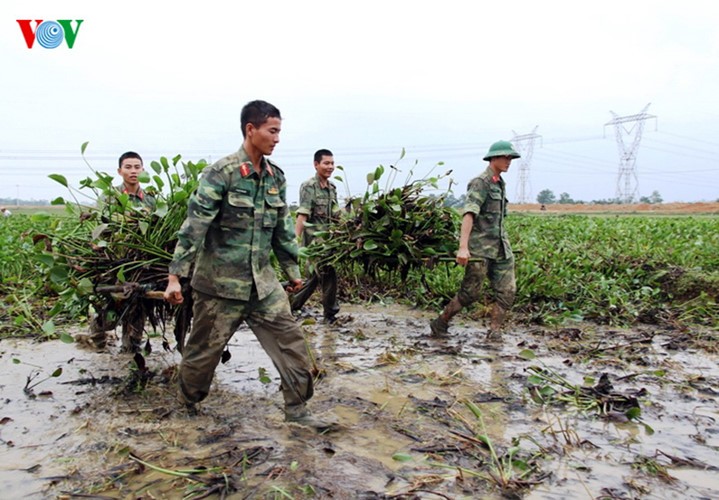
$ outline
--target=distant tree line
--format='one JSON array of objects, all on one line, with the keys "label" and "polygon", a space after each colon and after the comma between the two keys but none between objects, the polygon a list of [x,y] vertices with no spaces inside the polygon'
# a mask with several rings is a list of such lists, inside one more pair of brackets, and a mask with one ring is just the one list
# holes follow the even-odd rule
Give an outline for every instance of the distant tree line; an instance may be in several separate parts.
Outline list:
[{"label": "distant tree line", "polygon": [[50,202],[47,200],[22,200],[14,198],[0,198],[0,205],[7,206],[43,206],[50,205]]},{"label": "distant tree line", "polygon": [[[560,194],[559,199],[557,199],[553,191],[544,188],[537,196],[537,202],[544,205],[557,203],[560,204],[582,204],[586,202],[580,200],[575,200],[566,192]],[[656,204],[662,203],[663,200],[659,192],[655,190],[650,196],[641,196],[638,201],[639,203]],[[593,200],[588,203],[595,204],[621,204],[625,202],[617,198],[610,199],[605,199]]]}]

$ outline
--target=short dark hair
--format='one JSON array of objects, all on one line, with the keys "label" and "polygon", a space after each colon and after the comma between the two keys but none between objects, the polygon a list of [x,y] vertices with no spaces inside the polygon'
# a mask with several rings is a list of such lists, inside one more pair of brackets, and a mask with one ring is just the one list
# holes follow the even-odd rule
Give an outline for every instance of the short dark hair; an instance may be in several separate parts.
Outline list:
[{"label": "short dark hair", "polygon": [[138,153],[131,151],[130,151],[123,153],[119,158],[118,164],[118,168],[121,168],[123,160],[131,158],[138,159],[139,159],[142,164],[143,162],[142,158]]},{"label": "short dark hair", "polygon": [[241,125],[243,137],[246,137],[246,127],[249,122],[258,128],[270,118],[277,118],[282,119],[278,108],[268,102],[260,100],[256,100],[249,102],[242,108],[241,115]]},{"label": "short dark hair", "polygon": [[319,149],[321,150],[317,150],[314,154],[314,162],[318,163],[322,161],[323,156],[329,156],[333,157],[334,155],[333,154],[330,150],[326,149]]}]

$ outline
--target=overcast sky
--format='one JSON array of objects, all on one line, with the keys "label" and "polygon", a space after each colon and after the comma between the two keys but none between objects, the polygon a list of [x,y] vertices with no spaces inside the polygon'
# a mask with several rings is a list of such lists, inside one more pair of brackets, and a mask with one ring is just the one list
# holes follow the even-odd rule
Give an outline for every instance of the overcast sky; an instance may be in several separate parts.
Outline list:
[{"label": "overcast sky", "polygon": [[[240,109],[248,100],[263,99],[275,104],[284,116],[281,141],[273,156],[288,177],[288,201],[296,201],[300,183],[313,174],[312,155],[317,148],[329,148],[348,174],[351,194],[363,194],[365,175],[379,164],[392,165],[405,148],[398,184],[413,165],[417,179],[441,162],[435,172],[453,170],[455,196],[465,193],[467,182],[486,168],[482,158],[491,142],[537,132],[524,192],[532,201],[543,188],[586,201],[616,197],[621,152],[613,126],[604,126],[615,117],[639,114],[645,107],[654,118],[624,124],[625,147],[629,148],[641,123],[643,131],[637,152],[638,197],[658,191],[665,201],[719,200],[719,8],[714,1],[502,1],[313,1],[231,2],[127,1],[123,2],[3,0],[0,6],[0,112],[0,198],[47,199],[67,195],[67,190],[46,177],[51,173],[64,174],[74,184],[91,173],[80,156],[80,144],[89,141],[86,157],[93,168],[115,174],[118,155],[134,149],[148,162],[161,156],[215,160],[240,148]],[[17,20],[83,19],[72,50],[64,42],[56,49],[28,48]],[[506,176],[511,202],[520,197],[520,160],[516,160]]]}]

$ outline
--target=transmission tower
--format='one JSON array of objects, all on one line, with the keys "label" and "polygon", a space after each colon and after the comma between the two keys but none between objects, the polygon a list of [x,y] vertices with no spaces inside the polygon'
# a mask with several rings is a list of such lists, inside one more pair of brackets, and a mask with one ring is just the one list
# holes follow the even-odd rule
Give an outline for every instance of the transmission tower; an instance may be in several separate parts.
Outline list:
[{"label": "transmission tower", "polygon": [[512,131],[514,135],[511,141],[515,148],[521,154],[519,169],[519,177],[517,191],[517,203],[529,203],[531,196],[531,185],[529,175],[529,168],[533,154],[534,140],[542,137],[536,133],[538,126],[535,126],[532,132],[528,134],[519,135],[514,131]]},{"label": "transmission tower", "polygon": [[[614,116],[613,120],[605,124],[605,130],[607,125],[614,125],[616,138],[619,150],[620,160],[617,181],[617,187],[616,198],[623,203],[630,203],[634,200],[638,190],[638,178],[636,168],[636,160],[638,148],[640,143],[645,121],[652,118],[657,119],[654,115],[647,114],[647,110],[651,103],[648,103],[640,113],[621,117],[612,111],[609,112]],[[624,142],[625,135],[632,141],[628,144]],[[631,127],[627,128],[626,123],[632,123]]]}]

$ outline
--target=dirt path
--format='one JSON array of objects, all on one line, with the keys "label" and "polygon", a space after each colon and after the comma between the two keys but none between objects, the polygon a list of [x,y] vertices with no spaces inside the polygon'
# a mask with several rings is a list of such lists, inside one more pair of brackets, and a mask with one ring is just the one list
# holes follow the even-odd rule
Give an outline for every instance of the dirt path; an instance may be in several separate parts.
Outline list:
[{"label": "dirt path", "polygon": [[[88,495],[99,498],[189,498],[226,493],[228,498],[501,498],[503,494],[520,498],[719,498],[719,438],[716,421],[719,417],[717,332],[676,332],[644,327],[629,331],[616,331],[591,325],[551,330],[513,328],[500,345],[485,344],[483,324],[461,319],[451,326],[452,338],[440,340],[429,337],[428,314],[397,305],[344,306],[339,325],[305,324],[322,377],[311,408],[337,416],[344,429],[324,436],[283,422],[277,374],[249,330],[240,330],[230,343],[231,359],[218,368],[215,387],[197,415],[190,415],[175,402],[169,379],[179,358],[176,353],[161,352],[161,339],[153,339],[154,351],[145,357],[149,371],[154,374],[143,390],[135,391],[137,378],[131,376],[131,358],[117,353],[93,353],[73,344],[1,341],[0,491],[13,492],[3,498],[70,498]],[[625,411],[637,403],[642,413],[629,421]],[[31,391],[22,390],[34,372],[39,374]],[[591,406],[593,400],[604,403],[603,412]],[[612,387],[598,383],[605,372]]]}]

